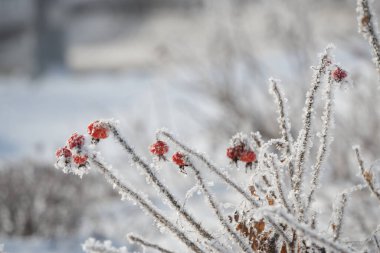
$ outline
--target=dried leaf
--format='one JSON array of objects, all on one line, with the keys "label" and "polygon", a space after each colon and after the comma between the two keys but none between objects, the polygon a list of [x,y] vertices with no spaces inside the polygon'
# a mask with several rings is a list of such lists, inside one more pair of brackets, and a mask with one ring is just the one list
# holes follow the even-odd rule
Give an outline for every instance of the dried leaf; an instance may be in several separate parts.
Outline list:
[{"label": "dried leaf", "polygon": [[265,224],[264,219],[262,219],[259,221],[254,223],[254,226],[258,234],[259,234],[263,232],[265,228]]},{"label": "dried leaf", "polygon": [[251,194],[252,195],[256,197],[259,197],[256,192],[256,190],[254,186],[250,186],[248,187]]},{"label": "dried leaf", "polygon": [[268,205],[273,206],[275,202],[274,198],[270,197],[271,196],[266,195],[266,200],[267,198]]}]

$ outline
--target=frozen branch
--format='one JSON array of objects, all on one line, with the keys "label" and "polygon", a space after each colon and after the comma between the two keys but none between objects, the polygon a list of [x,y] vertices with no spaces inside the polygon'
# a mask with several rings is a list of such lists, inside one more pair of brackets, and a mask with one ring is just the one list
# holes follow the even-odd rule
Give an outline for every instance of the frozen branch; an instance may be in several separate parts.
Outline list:
[{"label": "frozen branch", "polygon": [[242,238],[238,235],[230,225],[223,215],[217,201],[215,200],[213,195],[210,192],[204,181],[200,171],[189,161],[189,167],[194,171],[197,182],[200,186],[211,208],[220,222],[220,223],[226,231],[228,234],[243,251],[244,252],[252,252],[250,246],[246,244]]},{"label": "frozen branch", "polygon": [[376,198],[380,201],[380,191],[376,189],[374,184],[373,181],[373,175],[371,171],[365,169],[364,166],[364,162],[361,156],[359,147],[357,146],[354,147],[354,148],[361,173],[362,176],[364,180],[368,186],[370,190]]},{"label": "frozen branch", "polygon": [[226,183],[238,192],[250,203],[255,207],[258,207],[259,205],[256,200],[253,199],[250,195],[234,182],[223,173],[213,164],[202,154],[198,152],[195,151],[181,142],[176,139],[173,135],[165,131],[161,130],[157,132],[157,139],[161,135],[165,137],[174,143],[186,152],[191,155],[197,158],[201,161],[213,172],[217,175]]},{"label": "frozen branch", "polygon": [[142,168],[149,181],[153,182],[153,183],[156,188],[169,202],[174,209],[204,238],[207,240],[214,240],[214,237],[200,225],[200,222],[197,222],[193,216],[187,212],[187,211],[179,202],[175,197],[167,188],[157,177],[150,166],[139,157],[134,150],[126,141],[120,134],[116,127],[112,124],[107,124],[110,130],[120,145],[131,155],[132,159],[136,164]]},{"label": "frozen branch", "polygon": [[368,41],[372,51],[373,61],[376,67],[379,76],[380,78],[380,48],[378,36],[378,31],[376,18],[372,11],[372,8],[368,0],[357,0],[357,7],[358,23],[359,31],[363,36]]},{"label": "frozen branch", "polygon": [[322,82],[322,78],[326,73],[328,67],[331,63],[331,59],[330,52],[332,48],[331,46],[328,46],[323,54],[321,55],[320,62],[316,69],[314,69],[314,74],[312,80],[311,87],[307,93],[303,115],[303,126],[301,131],[297,140],[297,150],[295,158],[295,172],[293,181],[294,181],[294,189],[295,204],[300,213],[299,214],[300,221],[301,219],[302,221],[304,212],[301,197],[303,176],[304,172],[304,165],[306,158],[307,153],[310,151],[311,145],[312,117],[314,106],[315,96]]},{"label": "frozen branch", "polygon": [[296,230],[302,233],[304,236],[308,238],[313,242],[318,245],[322,245],[327,248],[331,250],[336,252],[347,253],[354,253],[351,250],[336,242],[332,241],[329,239],[316,232],[305,225],[300,223],[290,215],[284,212],[279,209],[268,209],[263,211],[265,212],[263,213],[271,214],[275,214],[279,216],[287,224]]},{"label": "frozen branch", "polygon": [[306,207],[306,211],[311,204],[313,200],[314,194],[317,188],[319,180],[321,169],[326,159],[327,159],[329,146],[331,145],[332,139],[330,136],[330,130],[332,127],[334,99],[334,83],[330,70],[328,77],[328,82],[326,86],[325,97],[326,100],[322,117],[322,128],[321,132],[319,136],[320,142],[316,161],[312,168],[312,178],[310,190],[308,197]]},{"label": "frozen branch", "polygon": [[205,253],[202,249],[194,243],[182,232],[171,222],[161,214],[159,212],[156,208],[139,194],[121,182],[104,164],[98,161],[95,157],[91,157],[90,160],[99,170],[105,177],[109,183],[118,189],[120,194],[124,197],[124,195],[129,197],[138,203],[140,207],[153,217],[156,222],[167,228],[181,241],[191,250],[194,252]]},{"label": "frozen branch", "polygon": [[130,234],[129,233],[128,238],[131,242],[139,244],[143,246],[144,247],[151,248],[163,253],[173,253],[175,252],[165,249],[162,247],[156,244],[152,243],[149,242],[136,235],[132,234]]}]

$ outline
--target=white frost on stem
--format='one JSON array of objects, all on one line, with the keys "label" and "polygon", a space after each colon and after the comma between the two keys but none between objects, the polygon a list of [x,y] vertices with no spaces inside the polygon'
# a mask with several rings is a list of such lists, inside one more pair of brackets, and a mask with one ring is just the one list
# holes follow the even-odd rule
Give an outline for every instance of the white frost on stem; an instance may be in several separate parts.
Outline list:
[{"label": "white frost on stem", "polygon": [[120,134],[116,127],[112,124],[109,124],[108,126],[114,137],[123,148],[131,155],[132,159],[136,164],[142,168],[149,181],[153,182],[155,187],[169,202],[174,209],[195,229],[201,236],[207,240],[216,240],[213,236],[200,225],[200,222],[196,221],[194,217],[190,214],[187,211],[183,206],[168,189],[158,178],[155,174],[153,169],[137,155],[133,148],[132,148]]},{"label": "white frost on stem", "polygon": [[311,141],[312,123],[313,113],[315,101],[315,96],[321,84],[322,79],[331,63],[331,54],[332,46],[328,46],[325,51],[320,57],[320,62],[318,66],[314,69],[314,74],[312,80],[311,86],[306,96],[305,106],[303,110],[303,125],[297,140],[297,149],[295,159],[295,168],[293,180],[294,182],[294,189],[295,205],[299,213],[299,218],[302,222],[303,218],[304,212],[303,204],[301,198],[302,190],[302,186],[304,171],[304,167],[306,159],[312,145]]},{"label": "white frost on stem", "polygon": [[104,164],[99,161],[94,157],[91,157],[90,160],[99,170],[105,177],[109,183],[119,190],[119,193],[127,196],[138,203],[140,207],[153,217],[156,222],[167,228],[181,241],[191,250],[198,253],[205,253],[202,249],[188,238],[184,233],[163,215],[159,213],[159,211],[147,200],[139,194],[121,182]]},{"label": "white frost on stem", "polygon": [[378,36],[378,32],[377,21],[375,16],[371,9],[372,9],[370,4],[368,0],[357,0],[357,15],[359,31],[368,42],[370,46],[372,51],[373,61],[376,67],[380,79],[380,48]]},{"label": "white frost on stem", "polygon": [[205,196],[211,208],[214,212],[221,224],[228,234],[243,251],[244,252],[252,252],[252,251],[249,245],[244,242],[244,239],[239,236],[230,225],[226,219],[223,215],[221,209],[218,204],[214,197],[209,190],[204,181],[200,171],[188,160],[189,162],[189,167],[194,171],[195,175],[195,177]]},{"label": "white frost on stem", "polygon": [[334,95],[335,85],[332,75],[331,71],[329,71],[328,80],[326,87],[325,94],[325,99],[326,99],[323,113],[322,118],[322,128],[321,132],[319,136],[320,142],[316,161],[312,168],[312,178],[310,190],[308,197],[306,207],[307,211],[313,200],[314,194],[318,186],[320,175],[321,169],[328,156],[329,148],[331,144],[333,139],[330,134],[331,130],[333,126],[334,110]]},{"label": "white frost on stem", "polygon": [[158,245],[147,241],[141,238],[141,237],[131,233],[132,234],[128,234],[127,236],[130,241],[134,243],[140,244],[141,246],[149,248],[154,249],[162,253],[173,253],[175,252],[166,249]]}]

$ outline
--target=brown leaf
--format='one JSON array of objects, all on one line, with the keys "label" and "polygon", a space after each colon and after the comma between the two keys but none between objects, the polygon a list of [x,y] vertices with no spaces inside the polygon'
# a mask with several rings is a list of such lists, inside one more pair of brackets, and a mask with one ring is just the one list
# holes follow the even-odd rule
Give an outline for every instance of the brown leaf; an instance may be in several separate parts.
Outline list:
[{"label": "brown leaf", "polygon": [[287,253],[286,244],[283,242],[280,253]]},{"label": "brown leaf", "polygon": [[259,221],[254,223],[254,226],[258,234],[259,234],[264,231],[265,227],[265,224],[264,219],[262,219]]},{"label": "brown leaf", "polygon": [[370,21],[370,17],[368,15],[364,15],[366,16],[363,16],[361,20],[361,24],[364,26],[368,26],[368,25]]},{"label": "brown leaf", "polygon": [[271,197],[267,195],[266,196],[267,201],[270,206],[273,206],[275,202],[274,198]]},{"label": "brown leaf", "polygon": [[251,194],[252,195],[256,197],[259,197],[256,192],[256,191],[255,187],[251,185],[251,186],[248,187]]},{"label": "brown leaf", "polygon": [[363,176],[367,182],[372,182],[373,178],[373,175],[370,171],[366,170],[363,172]]}]

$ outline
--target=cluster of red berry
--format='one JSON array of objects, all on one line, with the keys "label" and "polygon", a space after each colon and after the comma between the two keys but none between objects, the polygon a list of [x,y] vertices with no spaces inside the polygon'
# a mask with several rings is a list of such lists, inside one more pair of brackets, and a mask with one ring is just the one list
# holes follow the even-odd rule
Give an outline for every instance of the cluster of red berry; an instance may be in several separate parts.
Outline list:
[{"label": "cluster of red berry", "polygon": [[[158,156],[159,160],[167,160],[165,156],[166,152],[167,154],[169,150],[169,146],[164,141],[158,140],[150,146],[150,152],[153,154]],[[178,165],[181,171],[181,172],[185,173],[184,168],[188,165],[186,161],[186,157],[184,153],[177,151],[179,152],[174,153],[172,157],[172,161],[177,165]]]},{"label": "cluster of red berry", "polygon": [[[85,142],[85,137],[82,135],[77,134],[79,133],[75,133],[68,139],[66,147],[59,148],[56,152],[56,156],[58,160],[63,158],[66,166],[73,162],[77,167],[82,167],[87,165],[88,156],[84,151],[83,153],[83,149]],[[89,125],[87,129],[88,133],[92,138],[93,142],[97,142],[101,139],[107,138],[109,134],[109,130],[105,123],[99,121],[95,121]]]},{"label": "cluster of red berry", "polygon": [[253,151],[248,147],[244,144],[241,143],[237,145],[227,148],[226,154],[228,158],[230,158],[232,162],[234,162],[236,165],[238,161],[246,162],[246,168],[252,168],[252,164],[256,161],[256,155],[254,151]]},{"label": "cluster of red berry", "polygon": [[[255,152],[248,148],[244,144],[240,144],[233,147],[229,147],[227,150],[227,157],[231,159],[233,162],[237,163],[239,160],[246,163],[246,168],[252,168],[252,164],[256,161],[256,156]],[[150,152],[155,155],[160,159],[167,161],[165,155],[169,150],[169,146],[164,141],[158,140],[150,146]],[[186,161],[186,155],[181,152],[175,152],[172,157],[172,161],[177,165],[178,165],[182,172],[184,172],[184,168],[188,165]]]}]

